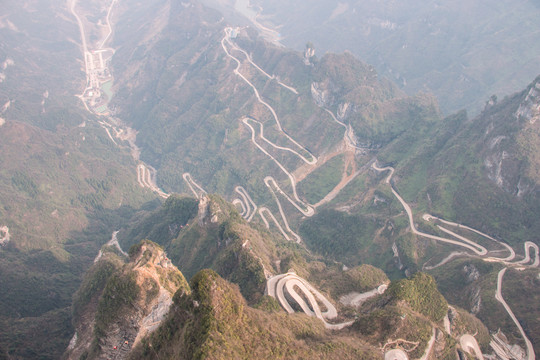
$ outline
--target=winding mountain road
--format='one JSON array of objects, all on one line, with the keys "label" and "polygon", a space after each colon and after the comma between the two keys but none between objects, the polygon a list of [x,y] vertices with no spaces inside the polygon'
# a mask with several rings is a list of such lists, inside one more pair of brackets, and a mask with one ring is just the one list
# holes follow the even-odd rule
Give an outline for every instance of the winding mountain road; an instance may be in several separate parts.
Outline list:
[{"label": "winding mountain road", "polygon": [[362,303],[371,298],[384,293],[388,287],[387,284],[382,284],[375,289],[362,293],[353,292],[343,296],[342,295],[339,301],[343,304],[349,306],[354,306],[356,307],[361,305]]},{"label": "winding mountain road", "polygon": [[521,325],[509,306],[504,299],[502,295],[502,281],[507,268],[503,268],[503,269],[499,271],[497,281],[497,287],[495,296],[496,300],[500,302],[503,306],[512,319],[515,324],[518,328],[525,342],[527,351],[527,360],[535,360],[535,354],[533,346],[531,342],[525,333]]},{"label": "winding mountain road", "polygon": [[251,197],[247,192],[245,188],[241,186],[236,186],[234,191],[241,196],[241,199],[234,199],[239,201],[243,205],[241,205],[244,210],[243,214],[241,214],[249,223],[257,212],[257,206]]},{"label": "winding mountain road", "polygon": [[467,334],[465,334],[460,337],[460,344],[463,349],[471,354],[474,354],[477,359],[480,360],[484,360],[484,357],[479,346],[477,341],[476,340],[473,335]]},{"label": "winding mountain road", "polygon": [[[271,113],[276,123],[278,130],[290,141],[301,150],[307,153],[312,158],[309,160],[302,155],[289,148],[279,147],[282,150],[293,152],[305,162],[309,164],[314,164],[317,162],[317,158],[308,150],[287,134],[283,129],[280,120],[272,106],[265,102],[260,95],[257,89],[239,70],[242,62],[230,53],[225,45],[225,41],[233,48],[239,49],[239,47],[233,44],[230,38],[231,34],[232,28],[225,28],[225,35],[221,42],[222,47],[227,56],[235,61],[237,65],[233,71],[238,76],[252,89],[259,103],[265,106]],[[249,58],[246,52],[242,50],[250,62],[253,63]],[[266,72],[262,72],[266,75],[269,76]],[[258,65],[258,69],[262,71]]]},{"label": "winding mountain road", "polygon": [[384,356],[384,359],[387,360],[407,360],[409,359],[405,351],[404,351],[400,349],[394,349],[387,351]]},{"label": "winding mountain road", "polygon": [[[326,319],[335,319],[338,315],[335,306],[322,294],[304,279],[298,276],[293,272],[277,275],[267,280],[267,294],[277,299],[283,308],[289,313],[295,313],[285,296],[285,290],[301,308],[303,312],[310,316],[314,316],[320,319],[324,324],[327,329],[338,330],[351,325],[355,321],[350,321],[337,324],[328,323]],[[319,301],[327,309],[323,312],[320,307]]]},{"label": "winding mountain road", "polygon": [[[292,198],[283,191],[273,177],[269,176],[265,177],[264,182],[271,193],[278,207],[285,229],[284,229],[267,207],[259,208],[259,214],[268,229],[270,225],[264,214],[268,214],[285,238],[290,241],[292,235],[298,243],[302,241],[299,235],[294,232],[290,227],[285,213],[276,193],[280,194],[286,198],[293,206],[305,216],[311,216],[315,213],[313,207],[305,203],[299,198],[296,187],[296,181],[293,175],[271,154],[262,146],[256,140],[257,137],[274,149],[288,152],[293,154],[303,161],[305,164],[312,165],[316,164],[318,160],[312,153],[286,133],[283,129],[280,121],[275,110],[266,102],[262,98],[256,87],[240,71],[242,62],[231,53],[232,50],[238,51],[244,55],[248,63],[269,79],[277,79],[279,85],[298,95],[297,90],[283,83],[274,75],[270,75],[254,62],[249,54],[232,41],[231,36],[233,29],[229,27],[224,29],[225,34],[221,41],[221,45],[226,55],[237,64],[233,71],[235,75],[241,78],[252,90],[258,102],[264,106],[269,110],[273,117],[279,132],[284,136],[302,152],[309,156],[307,157],[292,148],[278,145],[267,139],[264,135],[264,124],[256,119],[249,117],[244,117],[240,120],[251,130],[251,140],[254,145],[277,165],[287,176],[290,182],[293,193]],[[245,208],[244,216],[248,221],[251,220],[257,209],[256,205],[249,197],[245,191],[238,187],[234,190],[241,195],[243,202],[243,208]],[[259,124],[259,131],[258,135],[252,123]],[[251,204],[255,210],[251,212]],[[227,47],[231,48],[230,52]]]},{"label": "winding mountain road", "polygon": [[468,226],[445,220],[429,214],[424,214],[423,217],[424,221],[429,221],[433,219],[437,220],[445,224],[453,226],[459,228],[468,230],[476,233],[484,237],[502,245],[509,251],[509,256],[500,260],[510,261],[515,258],[515,253],[514,249],[507,244],[492,237],[482,232]]},{"label": "winding mountain road", "polygon": [[[411,209],[409,205],[404,201],[391,184],[391,180],[394,170],[392,167],[379,168],[374,161],[372,167],[378,171],[390,171],[389,176],[385,179],[385,183],[390,184],[393,194],[400,202],[406,211],[408,216],[411,230],[417,235],[467,248],[481,256],[484,261],[493,262],[498,262],[510,266],[520,265],[521,266],[538,267],[540,264],[540,255],[538,245],[530,241],[524,242],[524,250],[525,256],[521,261],[509,262],[515,258],[515,253],[511,247],[506,244],[491,237],[479,231],[463,225],[436,218],[449,225],[455,226],[472,231],[505,246],[509,250],[510,254],[506,258],[489,257],[483,257],[488,253],[485,248],[471,240],[438,226],[439,229],[455,237],[464,242],[461,242],[424,233],[417,230],[415,226]],[[506,266],[498,273],[497,286],[495,297],[503,306],[518,328],[526,344],[527,352],[527,360],[531,360],[535,359],[534,349],[531,343],[518,320],[502,296],[502,281],[507,268]],[[473,350],[477,356],[482,354],[469,337],[464,337],[462,346],[467,349]],[[423,219],[428,222],[436,217],[428,214],[424,214]],[[531,259],[530,250],[534,249],[535,260],[530,265]]]},{"label": "winding mountain road", "polygon": [[[190,173],[186,172],[182,176],[197,199],[199,199],[205,195],[208,193],[199,185],[194,181]],[[199,191],[198,193],[195,189],[196,189],[200,190]]]},{"label": "winding mountain road", "polygon": [[[120,253],[127,257],[129,257],[128,253],[125,252],[121,247],[118,241],[117,235],[119,232],[119,230],[112,232],[112,236],[110,240],[104,245],[107,246],[112,246],[117,248]],[[103,256],[103,252],[100,248],[98,254],[94,260],[94,263],[98,262],[101,258]]]},{"label": "winding mountain road", "polygon": [[110,21],[110,17],[113,7],[117,0],[112,0],[111,3],[111,4],[107,12],[106,21],[107,26],[109,30],[107,35],[101,43],[99,47],[99,49],[103,49],[104,46],[111,36],[113,31],[113,29]]},{"label": "winding mountain road", "polygon": [[373,169],[379,172],[389,170],[390,172],[389,176],[386,178],[385,182],[391,185],[391,190],[394,195],[402,205],[408,215],[410,228],[413,233],[417,235],[438,241],[447,243],[459,246],[464,247],[472,251],[478,255],[485,255],[486,252],[483,251],[486,249],[475,243],[474,246],[470,244],[472,241],[466,243],[429,234],[420,231],[416,229],[414,222],[413,215],[412,211],[410,207],[397,192],[394,188],[390,183],[390,181],[394,172],[394,169],[390,167],[380,168],[376,165],[376,161],[372,165]]},{"label": "winding mountain road", "polygon": [[[267,213],[278,229],[287,241],[292,241],[292,240],[272,213],[267,207],[260,207],[258,212],[265,225],[267,229],[270,229],[270,225],[264,214],[265,213]],[[285,220],[285,222],[288,227],[288,224]],[[298,237],[297,240],[298,242]]]},{"label": "winding mountain road", "polygon": [[156,179],[155,181],[156,174],[156,170],[148,166],[143,163],[137,164],[137,181],[141,187],[147,187],[158,194],[161,198],[168,198],[170,194],[168,194],[161,190],[156,184]]}]

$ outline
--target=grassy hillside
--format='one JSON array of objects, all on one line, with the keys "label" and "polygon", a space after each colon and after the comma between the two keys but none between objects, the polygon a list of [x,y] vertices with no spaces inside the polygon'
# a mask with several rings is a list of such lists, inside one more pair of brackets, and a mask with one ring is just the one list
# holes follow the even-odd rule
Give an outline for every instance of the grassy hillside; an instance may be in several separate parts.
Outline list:
[{"label": "grassy hillside", "polygon": [[380,356],[375,348],[367,345],[347,334],[331,333],[326,332],[318,320],[301,315],[288,316],[282,313],[271,313],[248,307],[236,287],[226,282],[211,270],[203,270],[195,275],[191,281],[192,294],[177,295],[168,319],[154,334],[143,341],[140,347],[131,354],[131,358],[150,359],[168,357],[182,359],[231,358],[290,359],[311,358],[318,359],[338,359],[351,358],[376,359]]},{"label": "grassy hillside", "polygon": [[66,4],[52,4],[39,0],[22,2],[10,1],[5,2],[0,32],[0,127],[0,226],[9,228],[10,241],[0,246],[0,354],[19,359],[58,359],[66,347],[73,332],[70,309],[72,296],[99,249],[136,209],[155,197],[136,184],[135,163],[127,153],[115,146],[93,116],[89,115],[75,95],[83,89],[85,76],[81,69],[78,29]]},{"label": "grassy hillside", "polygon": [[144,240],[133,246],[129,252],[130,257],[128,262],[107,250],[85,276],[83,283],[75,295],[73,305],[74,313],[73,322],[76,332],[75,340],[65,353],[65,359],[110,357],[119,346],[144,335],[150,326],[147,318],[151,313],[152,322],[161,316],[155,310],[162,306],[168,307],[167,294],[169,301],[174,293],[190,292],[188,283],[176,267],[171,266],[166,255],[160,246],[148,240]]}]

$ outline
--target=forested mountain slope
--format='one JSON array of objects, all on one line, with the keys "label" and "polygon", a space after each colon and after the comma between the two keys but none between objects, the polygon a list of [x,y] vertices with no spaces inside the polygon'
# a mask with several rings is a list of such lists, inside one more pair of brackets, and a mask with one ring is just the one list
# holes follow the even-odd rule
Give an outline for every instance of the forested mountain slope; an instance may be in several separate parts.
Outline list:
[{"label": "forested mountain slope", "polygon": [[259,0],[241,1],[205,0],[205,2],[224,10],[230,17],[243,18],[246,23],[259,28],[261,32],[289,47],[302,51],[308,41],[314,44],[317,53],[350,51],[360,58],[375,66],[381,74],[391,79],[409,94],[424,91],[436,94],[444,114],[449,114],[465,108],[476,117],[488,99],[494,94],[500,97],[520,90],[540,73],[539,59],[540,47],[536,39],[540,28],[536,20],[540,15],[540,7],[537,1],[474,1],[399,1],[387,0],[374,2],[364,1],[289,1]]}]

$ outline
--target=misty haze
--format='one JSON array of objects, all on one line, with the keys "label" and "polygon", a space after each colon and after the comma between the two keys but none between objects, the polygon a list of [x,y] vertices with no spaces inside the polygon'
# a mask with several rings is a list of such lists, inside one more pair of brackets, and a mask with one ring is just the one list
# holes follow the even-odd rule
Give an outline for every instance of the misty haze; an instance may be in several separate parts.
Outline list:
[{"label": "misty haze", "polygon": [[0,359],[534,359],[540,352],[540,62],[540,3],[532,0],[497,1],[395,0],[370,1],[194,0],[4,0],[0,17]]}]

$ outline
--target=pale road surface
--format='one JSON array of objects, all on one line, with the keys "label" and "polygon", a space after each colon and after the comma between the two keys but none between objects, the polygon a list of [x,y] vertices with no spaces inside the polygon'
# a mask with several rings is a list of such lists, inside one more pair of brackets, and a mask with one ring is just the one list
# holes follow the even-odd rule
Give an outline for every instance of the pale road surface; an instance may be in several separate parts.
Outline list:
[{"label": "pale road surface", "polygon": [[[72,14],[76,19],[78,24],[81,37],[82,46],[83,54],[85,65],[85,71],[87,82],[85,89],[83,92],[84,93],[88,87],[90,81],[89,76],[89,68],[88,63],[87,54],[89,54],[86,41],[86,37],[83,24],[80,18],[76,12],[75,7],[78,0],[71,0],[71,5],[70,9]],[[86,107],[86,101],[83,101]],[[88,108],[88,106],[86,110],[90,111]]]},{"label": "pale road surface", "polygon": [[346,295],[341,296],[339,301],[345,305],[354,306],[358,306],[367,300],[373,297],[384,293],[387,288],[387,284],[382,284],[375,289],[362,293],[353,292]]},{"label": "pale road surface", "polygon": [[296,151],[288,147],[286,147],[280,146],[274,143],[267,139],[264,135],[264,124],[254,118],[247,118],[250,120],[258,123],[260,128],[260,132],[259,137],[264,141],[271,146],[276,149],[285,151],[290,152],[294,154],[307,164],[312,165],[313,165],[319,160],[307,160],[306,158]]},{"label": "pale road surface", "polygon": [[[298,91],[294,88],[285,84],[277,79],[275,75],[270,75],[260,67],[260,66],[253,62],[251,57],[247,52],[230,41],[228,41],[231,46],[235,49],[243,53],[250,64],[251,64],[267,77],[270,79],[274,79],[277,80],[278,84],[292,92],[298,95]],[[230,30],[229,32],[229,38],[230,36]]]},{"label": "pale road surface", "polygon": [[116,145],[119,146],[117,142],[114,139],[109,130],[108,125],[107,123],[102,121],[98,121],[98,122],[106,132],[111,141]]},{"label": "pale road surface", "polygon": [[462,228],[476,233],[482,236],[500,244],[504,246],[510,253],[508,257],[502,259],[500,260],[510,261],[515,258],[515,253],[514,249],[507,244],[492,237],[484,233],[472,228],[465,225],[460,224],[453,222],[448,221],[429,214],[424,214],[422,218],[426,221],[430,221],[431,219],[435,219],[443,223],[460,228]]},{"label": "pale road surface", "polygon": [[107,27],[109,28],[109,31],[107,35],[100,45],[99,48],[99,49],[103,49],[103,47],[108,40],[112,34],[112,27],[110,21],[110,17],[112,10],[113,6],[117,0],[112,0],[111,4],[108,10],[106,18]]},{"label": "pale road surface", "polygon": [[[353,321],[346,322],[338,324],[327,323],[326,319],[331,319],[337,317],[337,311],[333,304],[323,295],[306,281],[298,276],[293,272],[277,275],[267,280],[267,294],[278,299],[282,307],[289,313],[295,312],[285,297],[284,288],[298,304],[307,315],[319,318],[324,324],[327,329],[338,330],[351,325]],[[322,302],[326,309],[325,313],[321,311],[318,301]],[[308,299],[309,305],[297,291],[297,288]]]},{"label": "pale road surface", "polygon": [[[393,174],[394,169],[390,167],[380,168],[374,162],[372,166],[377,171],[391,170],[390,175],[386,178],[385,182],[391,185],[391,189],[394,195],[400,202],[405,209],[409,218],[410,228],[415,234],[436,240],[450,243],[471,249],[480,256],[479,251],[480,246],[467,238],[467,244],[461,243],[456,241],[427,234],[417,231],[415,227],[411,209],[407,203],[401,198],[390,183],[391,177]],[[504,307],[518,328],[526,344],[527,350],[527,359],[532,360],[536,358],[532,344],[526,335],[521,325],[502,296],[502,280],[507,268],[505,267],[498,273],[497,288],[495,297]],[[525,258],[521,260],[511,263],[506,260],[515,258],[515,253],[511,250],[509,256],[505,258],[485,257],[481,258],[485,261],[490,261],[502,263],[509,266],[516,265],[523,265],[529,263],[531,259],[530,251],[532,248],[535,252],[535,259],[533,263],[526,266],[537,267],[540,265],[540,260],[539,247],[533,242],[528,241],[524,243]],[[430,215],[426,214],[422,217],[427,221],[434,217]],[[470,338],[465,338],[466,344],[471,347]],[[445,231],[454,236],[458,235],[448,230]],[[477,250],[469,244],[474,243],[478,248]],[[491,239],[498,243],[503,243],[488,236]],[[459,224],[447,222],[450,225]],[[459,235],[457,237],[460,239],[465,239]],[[479,234],[484,234],[478,231],[474,231]],[[464,229],[469,227],[460,226]]]},{"label": "pale road surface", "polygon": [[408,360],[408,356],[407,355],[403,350],[399,349],[394,349],[387,351],[384,356],[384,359],[387,360]]},{"label": "pale road surface", "polygon": [[[290,172],[273,156],[260,145],[257,142],[255,138],[256,134],[255,130],[249,121],[257,122],[260,127],[260,132],[259,137],[268,144],[277,149],[291,152],[308,164],[316,164],[317,158],[282,130],[281,124],[274,109],[268,104],[262,100],[255,86],[244,76],[239,71],[241,64],[240,60],[230,54],[225,45],[225,41],[232,47],[242,52],[255,67],[268,77],[269,75],[253,62],[246,52],[238,47],[230,41],[231,28],[225,28],[225,35],[221,41],[222,47],[227,56],[234,60],[237,65],[233,72],[250,86],[259,102],[268,108],[272,114],[276,122],[278,129],[293,143],[301,149],[309,154],[312,160],[308,160],[296,151],[292,149],[276,145],[264,137],[264,125],[255,119],[245,117],[241,120],[250,129],[252,134],[251,139],[252,143],[262,152],[276,163],[281,170],[288,176],[293,190],[293,195],[296,201],[294,201],[281,190],[273,178],[265,178],[265,183],[272,193],[277,204],[286,229],[291,234],[295,237],[297,242],[301,242],[301,238],[290,228],[287,219],[280,202],[270,184],[271,181],[281,194],[285,196],[288,200],[294,206],[306,216],[312,216],[314,212],[313,208],[303,203],[298,196],[296,188],[296,181]],[[267,212],[270,216],[280,231],[289,242],[290,238],[270,211],[266,208],[262,208],[258,211],[264,223],[269,229],[269,223],[263,214]],[[297,204],[299,203],[305,205],[305,209]]]},{"label": "pale road surface", "polygon": [[264,217],[264,212],[266,212],[270,217],[271,218],[278,229],[282,234],[287,241],[291,241],[291,239],[272,213],[271,212],[268,208],[264,207],[260,207],[259,210],[259,214],[261,217],[267,229],[271,228],[270,227],[269,223],[265,216]]},{"label": "pale road surface", "polygon": [[239,213],[245,220],[246,208],[244,204],[240,199],[237,198],[232,201],[232,204],[236,206],[238,204],[240,204],[240,206],[242,209],[243,210],[239,211]]},{"label": "pale road surface", "polygon": [[137,181],[141,187],[147,187],[158,194],[161,198],[166,198],[170,195],[161,190],[156,184],[155,177],[156,170],[147,166],[143,163],[137,164]]},{"label": "pale road surface", "polygon": [[294,198],[299,202],[301,202],[297,193],[296,186],[296,181],[294,177],[275,157],[269,153],[261,146],[256,142],[255,138],[255,134],[256,134],[255,130],[248,121],[253,119],[246,118],[246,117],[241,120],[250,129],[252,134],[251,138],[252,142],[257,148],[275,162],[281,170],[287,175],[290,181],[293,192]]},{"label": "pale road surface", "polygon": [[[129,255],[121,248],[117,238],[117,235],[119,231],[114,231],[112,234],[111,240],[104,245],[107,246],[113,246],[117,248],[124,256],[129,257]],[[102,257],[103,253],[101,249],[100,249],[98,253],[98,254],[94,260],[94,264],[95,263]]]},{"label": "pale road surface", "polygon": [[[81,94],[76,96],[80,98],[88,112],[95,114],[89,107],[84,97],[87,90],[91,90],[95,84],[99,88],[100,81],[94,70],[93,59],[93,55],[88,49],[84,26],[80,18],[75,9],[78,0],[71,0],[70,11],[77,21],[81,38],[83,56],[85,65],[86,83],[85,88]],[[143,164],[137,166],[137,181],[141,186],[149,188],[163,198],[168,198],[167,194],[157,187],[155,180],[155,170],[150,168]],[[102,68],[105,70],[105,63],[103,59],[102,51],[110,51],[114,54],[115,50],[111,48],[107,49],[102,48],[110,38],[113,32],[113,28],[110,19],[112,10],[117,0],[112,0],[107,10],[106,23],[109,31],[97,50]],[[105,121],[98,121],[99,125],[104,128],[108,136],[115,145],[119,146],[109,131],[109,127],[115,130],[117,138],[121,138],[121,132],[117,131],[115,127]],[[138,159],[138,150],[133,141],[127,139],[131,147],[132,153],[135,159]],[[129,127],[127,132],[129,134]]]},{"label": "pale road surface", "polygon": [[443,323],[445,331],[447,334],[451,335],[451,326],[449,318],[447,313],[443,319]]},{"label": "pale road surface", "polygon": [[[241,196],[243,200],[244,206],[246,208],[245,219],[249,222],[250,222],[257,211],[257,206],[253,200],[244,187],[240,186],[236,186],[235,191]],[[253,210],[250,209],[253,208]]]},{"label": "pale road surface", "polygon": [[465,334],[460,337],[460,344],[462,348],[466,351],[471,354],[474,354],[476,358],[480,360],[484,360],[484,358],[480,348],[477,341],[473,336],[469,334]]},{"label": "pale road surface", "polygon": [[436,332],[435,328],[432,328],[432,336],[428,343],[428,345],[423,355],[420,359],[421,360],[426,360],[428,359],[435,341],[436,337]]},{"label": "pale road surface", "polygon": [[496,292],[495,297],[504,307],[507,312],[510,316],[518,328],[526,344],[527,352],[527,360],[535,360],[535,354],[533,346],[531,342],[526,335],[521,325],[509,306],[504,299],[502,295],[502,283],[503,277],[507,269],[508,268],[503,268],[498,274],[497,284],[497,288]]},{"label": "pale road surface", "polygon": [[235,201],[233,201],[233,205],[236,201],[237,204],[239,201],[244,211],[240,214],[247,220],[251,212],[251,208],[250,203],[247,198],[246,194],[242,191],[240,186],[236,186],[235,188],[235,192],[236,192],[240,195],[242,199],[235,199]]},{"label": "pale road surface", "polygon": [[[411,230],[414,234],[418,235],[435,240],[467,248],[479,255],[483,255],[484,254],[482,250],[479,250],[469,244],[465,244],[461,242],[437,236],[432,235],[418,231],[415,226],[412,211],[410,207],[403,199],[395,190],[392,185],[391,187],[392,192],[396,198],[397,198],[404,208],[408,216]],[[371,165],[375,170],[380,171],[390,170],[391,171],[385,182],[389,184],[394,171],[394,169],[389,167],[381,168],[378,167],[375,162]],[[478,249],[480,246],[477,243]]]},{"label": "pale road surface", "polygon": [[241,74],[239,70],[241,63],[239,59],[230,54],[225,45],[225,40],[230,46],[235,47],[230,39],[230,32],[233,30],[230,28],[225,28],[225,35],[221,42],[222,47],[227,56],[234,60],[237,64],[236,68],[234,69],[234,73],[240,77],[247,84],[251,87],[258,101],[266,107],[272,114],[276,123],[278,129],[282,134],[299,148],[309,154],[312,160],[308,160],[301,155],[288,148],[283,148],[282,150],[290,151],[295,153],[305,162],[310,164],[314,164],[317,162],[317,158],[308,150],[291,137],[285,132],[283,130],[281,124],[277,115],[274,109],[267,103],[263,101],[257,89],[245,76]]},{"label": "pale road surface", "polygon": [[[276,75],[270,75],[257,64],[253,60],[249,54],[232,41],[231,36],[233,29],[229,27],[224,29],[225,34],[221,41],[221,45],[225,54],[235,62],[236,66],[233,72],[243,80],[252,90],[258,102],[265,106],[271,113],[275,121],[278,130],[290,141],[305,153],[309,154],[311,159],[308,159],[298,152],[290,148],[277,145],[265,138],[264,133],[264,125],[256,119],[245,117],[241,120],[251,131],[252,135],[251,138],[252,142],[258,149],[275,162],[282,171],[286,174],[290,181],[293,192],[293,199],[283,191],[272,177],[266,177],[264,181],[266,185],[271,192],[278,206],[286,230],[296,238],[297,242],[301,242],[301,238],[291,230],[283,209],[274,189],[283,196],[299,211],[305,216],[312,216],[314,213],[314,208],[300,199],[297,193],[295,178],[282,164],[256,141],[256,132],[250,121],[259,124],[260,130],[258,137],[271,146],[276,149],[290,152],[294,154],[307,164],[312,165],[316,164],[318,160],[312,153],[283,131],[280,120],[275,111],[270,105],[263,100],[257,89],[240,71],[242,63],[239,59],[232,55],[227,48],[226,43],[233,50],[240,52],[246,58],[248,63],[269,79],[276,79]],[[356,148],[354,139],[352,139],[350,132],[346,125],[338,120],[329,110],[326,109],[337,123],[344,127],[346,131],[344,136],[346,147],[352,148]],[[290,238],[276,220],[269,210],[266,208],[258,211],[264,223],[269,229],[269,224],[263,213],[268,212],[286,239]],[[244,217],[250,220],[255,211],[251,212],[249,204],[241,193],[243,200],[243,207],[245,207]],[[278,80],[279,84],[296,94],[298,94],[297,90],[285,84]]]},{"label": "pale road surface", "polygon": [[364,150],[363,148],[359,147],[356,145],[356,141],[353,137],[353,135],[352,128],[347,126],[347,125],[337,119],[336,117],[330,110],[323,107],[322,109],[323,109],[330,114],[334,121],[345,128],[344,138],[346,146],[357,150]]},{"label": "pale road surface", "polygon": [[[255,130],[248,121],[248,118],[244,118],[242,122],[250,128],[252,134],[251,139],[254,145],[262,151],[265,154],[272,159],[289,178],[294,196],[297,202],[294,201],[281,190],[274,179],[271,177],[266,177],[264,181],[267,187],[271,192],[277,204],[286,229],[290,233],[295,237],[299,244],[302,240],[290,227],[281,204],[270,183],[273,183],[277,190],[287,198],[289,202],[299,210],[304,216],[312,216],[314,212],[313,208],[303,203],[298,196],[296,189],[296,181],[292,175],[283,165],[256,142],[255,137]],[[282,234],[286,233],[275,219],[268,209],[264,208],[271,215]],[[269,227],[268,222],[264,217],[263,212],[259,210],[259,213],[268,227]],[[289,235],[284,237],[289,241],[291,241]],[[299,206],[298,203],[302,203],[305,207]]]},{"label": "pale road surface", "polygon": [[[469,249],[481,256],[486,255],[486,249],[472,240],[463,237],[439,226],[440,229],[466,242],[464,243],[454,240],[432,235],[418,231],[415,226],[411,208],[395,190],[392,185],[391,187],[392,193],[400,202],[408,215],[410,227],[414,234],[429,238],[431,239],[456,245]],[[531,266],[537,267],[540,263],[539,249],[537,245],[529,241],[525,242],[525,258],[515,264],[527,264],[530,260],[530,248],[534,249],[536,257],[534,262]],[[486,261],[496,261],[505,264],[512,264],[505,260],[516,257],[513,248],[509,256],[505,258],[498,258],[494,257],[482,258]],[[378,171],[383,171],[390,170],[390,175],[386,178],[385,183],[389,184],[394,171],[392,167],[379,168],[374,161],[372,167]],[[477,233],[482,235],[484,233],[456,223],[446,222],[451,225],[460,225],[461,228],[470,229]],[[427,221],[437,218],[428,214],[424,214],[423,219]],[[488,236],[488,238],[500,244],[507,245],[500,241]]]},{"label": "pale road surface", "polygon": [[466,254],[468,253],[455,251],[451,253],[437,264],[432,266],[426,266],[425,264],[429,262],[429,259],[422,267],[422,269],[427,270],[431,270],[439,267],[447,263],[456,257],[468,255]]},{"label": "pale road surface", "polygon": [[273,182],[273,178],[269,177],[265,177],[265,183],[272,194],[275,201],[278,206],[279,211],[285,226],[286,230],[296,238],[297,243],[301,243],[302,241],[301,237],[294,232],[290,227],[288,223],[288,221],[280,202],[279,199],[267,181],[271,179]]},{"label": "pale road surface", "polygon": [[474,247],[478,247],[476,252],[477,254],[482,256],[487,254],[488,252],[486,248],[462,236],[449,230],[438,225],[436,226],[442,231],[464,242],[469,244]]},{"label": "pale road surface", "polygon": [[540,259],[539,248],[535,243],[528,241],[524,243],[525,251],[525,256],[523,260],[516,262],[518,264],[525,264],[529,262],[530,262],[531,258],[530,253],[530,248],[534,249],[535,253],[535,260],[532,265],[534,267],[538,267],[540,264]]},{"label": "pale road surface", "polygon": [[[182,175],[184,180],[185,180],[188,185],[190,189],[198,199],[207,194],[207,192],[193,180],[190,174],[186,172]],[[200,192],[200,194],[194,189],[197,188]]]},{"label": "pale road surface", "polygon": [[[310,206],[304,203],[296,196],[295,201],[288,196],[279,186],[273,177],[267,176],[264,180],[265,184],[271,189],[272,185],[274,186],[279,193],[283,196],[300,212],[305,216],[310,217],[314,215],[314,209]],[[302,204],[300,206],[298,202]]]}]

